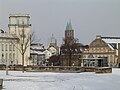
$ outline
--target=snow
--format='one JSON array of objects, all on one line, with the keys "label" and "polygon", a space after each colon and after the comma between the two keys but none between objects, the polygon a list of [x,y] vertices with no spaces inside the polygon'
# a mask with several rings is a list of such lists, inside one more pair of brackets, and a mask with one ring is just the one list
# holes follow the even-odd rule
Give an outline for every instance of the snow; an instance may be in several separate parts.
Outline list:
[{"label": "snow", "polygon": [[64,73],[46,72],[28,72],[22,73],[22,71],[9,71],[9,75],[4,75],[7,73],[4,71],[0,71],[0,78],[4,79],[3,84],[3,90],[42,90],[40,89],[45,90],[120,90],[120,69],[114,68],[113,71],[113,73],[101,74],[96,74],[93,72],[74,73]]},{"label": "snow", "polygon": [[103,40],[107,43],[119,43],[120,41],[120,39],[104,39],[103,37],[102,41]]}]

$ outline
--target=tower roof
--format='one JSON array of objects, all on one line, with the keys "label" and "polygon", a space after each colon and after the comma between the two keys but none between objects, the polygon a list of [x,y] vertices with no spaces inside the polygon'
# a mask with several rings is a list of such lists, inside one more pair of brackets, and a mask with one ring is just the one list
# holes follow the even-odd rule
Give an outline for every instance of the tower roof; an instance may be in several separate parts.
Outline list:
[{"label": "tower roof", "polygon": [[94,40],[90,43],[90,47],[102,47],[100,46],[104,47],[107,47],[108,46],[106,42],[102,40],[100,35],[97,35],[95,40]]},{"label": "tower roof", "polygon": [[70,23],[67,22],[66,30],[73,30],[72,27],[71,21],[68,22]]}]

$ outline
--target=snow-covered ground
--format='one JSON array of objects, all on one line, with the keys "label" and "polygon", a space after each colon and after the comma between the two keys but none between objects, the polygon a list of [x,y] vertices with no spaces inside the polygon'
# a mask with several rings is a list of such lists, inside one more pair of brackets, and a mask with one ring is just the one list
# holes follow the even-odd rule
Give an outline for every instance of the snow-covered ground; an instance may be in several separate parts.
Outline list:
[{"label": "snow-covered ground", "polygon": [[3,84],[3,89],[1,90],[120,90],[120,69],[113,69],[113,73],[107,74],[95,74],[94,72],[78,73],[62,73],[44,72],[27,72],[23,73],[20,71],[9,71],[9,75],[5,76],[6,72],[4,71],[0,71],[0,78],[2,78],[4,79]]}]

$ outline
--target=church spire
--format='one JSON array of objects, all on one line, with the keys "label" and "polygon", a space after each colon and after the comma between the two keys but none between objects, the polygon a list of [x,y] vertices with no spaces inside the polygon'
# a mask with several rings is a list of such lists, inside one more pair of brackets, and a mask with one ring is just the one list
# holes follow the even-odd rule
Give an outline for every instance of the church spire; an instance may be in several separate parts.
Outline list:
[{"label": "church spire", "polygon": [[67,22],[66,30],[72,30],[72,25],[70,20],[69,23]]},{"label": "church spire", "polygon": [[66,30],[70,29],[69,28],[69,25],[67,21]]}]

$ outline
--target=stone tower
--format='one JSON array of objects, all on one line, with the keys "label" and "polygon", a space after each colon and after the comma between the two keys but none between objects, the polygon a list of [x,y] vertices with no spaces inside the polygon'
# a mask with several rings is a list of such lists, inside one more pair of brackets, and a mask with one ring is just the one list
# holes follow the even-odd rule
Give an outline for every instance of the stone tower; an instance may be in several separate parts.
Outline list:
[{"label": "stone tower", "polygon": [[63,41],[65,42],[60,46],[60,65],[65,66],[75,66],[73,65],[78,66],[80,66],[81,63],[79,59],[81,57],[81,53],[80,48],[82,48],[82,45],[78,42],[76,42],[76,39],[74,37],[74,30],[72,28],[71,22],[68,22],[66,28],[65,33],[65,37]]},{"label": "stone tower", "polygon": [[52,37],[51,37],[49,42],[50,46],[56,47],[57,45],[57,40],[52,33]]},{"label": "stone tower", "polygon": [[[20,39],[19,40],[20,44],[19,42],[17,46],[18,50],[18,64],[22,64],[22,57],[21,53],[19,49],[21,48],[21,44],[20,43],[24,44],[23,45],[23,48],[27,47],[25,45],[28,39],[29,39],[29,40],[26,51],[25,50],[24,59],[24,65],[28,65],[29,64],[29,60],[28,60],[30,56],[30,27],[31,25],[29,21],[30,17],[30,15],[28,14],[10,14],[9,17],[9,24],[8,25],[9,29],[9,33],[13,35],[18,36],[16,37]],[[24,37],[24,41],[23,38],[22,37]]]},{"label": "stone tower", "polygon": [[74,30],[72,28],[71,22],[67,23],[67,24],[65,32],[65,43],[73,43],[74,37]]}]

